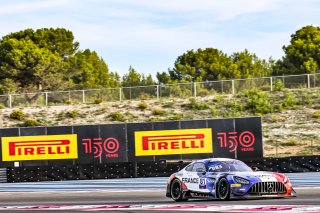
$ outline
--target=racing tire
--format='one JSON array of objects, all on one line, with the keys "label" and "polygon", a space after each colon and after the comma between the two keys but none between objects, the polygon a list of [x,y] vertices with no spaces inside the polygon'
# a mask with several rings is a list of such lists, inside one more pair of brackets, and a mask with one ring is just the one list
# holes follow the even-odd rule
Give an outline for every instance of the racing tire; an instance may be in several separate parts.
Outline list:
[{"label": "racing tire", "polygon": [[178,202],[182,201],[186,201],[189,199],[184,198],[182,190],[181,181],[178,179],[174,179],[171,183],[170,187],[170,191],[171,197],[174,201]]},{"label": "racing tire", "polygon": [[221,178],[217,184],[217,197],[221,200],[229,200],[230,198],[230,186],[228,180],[225,178]]}]

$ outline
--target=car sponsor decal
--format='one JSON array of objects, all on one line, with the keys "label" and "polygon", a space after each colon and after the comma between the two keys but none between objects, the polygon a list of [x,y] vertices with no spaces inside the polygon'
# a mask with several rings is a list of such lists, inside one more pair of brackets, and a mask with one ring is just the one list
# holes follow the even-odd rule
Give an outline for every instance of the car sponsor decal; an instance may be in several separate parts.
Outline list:
[{"label": "car sponsor decal", "polygon": [[182,178],[182,182],[185,183],[194,183],[198,184],[199,182],[199,178]]},{"label": "car sponsor decal", "polygon": [[275,178],[273,175],[269,174],[255,174],[255,177],[259,178],[262,182],[277,182],[276,176]]},{"label": "car sponsor decal", "polygon": [[207,178],[206,181],[208,184],[211,184],[215,183],[215,179],[211,178]]},{"label": "car sponsor decal", "polygon": [[241,184],[230,184],[230,185],[232,188],[241,187]]},{"label": "car sponsor decal", "polygon": [[2,160],[5,161],[35,160],[63,159],[74,159],[78,158],[77,141],[77,134],[68,134],[64,135],[54,135],[32,136],[8,137],[1,137],[2,149]]},{"label": "car sponsor decal", "polygon": [[172,130],[146,131],[135,131],[135,155],[138,156],[167,155],[182,154],[213,153],[212,142],[212,132],[211,128],[203,128],[199,129],[194,129]]},{"label": "car sponsor decal", "polygon": [[219,165],[214,165],[210,167],[209,168],[209,172],[212,172],[222,169],[222,165],[221,164]]},{"label": "car sponsor decal", "polygon": [[206,185],[206,178],[200,178],[199,185],[199,189],[206,189],[207,188]]}]

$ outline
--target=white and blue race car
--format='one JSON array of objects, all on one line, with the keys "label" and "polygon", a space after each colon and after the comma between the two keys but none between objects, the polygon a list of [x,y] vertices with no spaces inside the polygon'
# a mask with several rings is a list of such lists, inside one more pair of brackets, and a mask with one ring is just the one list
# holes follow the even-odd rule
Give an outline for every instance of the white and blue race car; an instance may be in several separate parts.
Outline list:
[{"label": "white and blue race car", "polygon": [[280,173],[270,172],[254,171],[243,162],[238,160],[225,158],[210,158],[208,159],[198,160],[191,163],[178,172],[171,175],[168,180],[167,185],[166,196],[171,198],[176,201],[185,201],[192,197],[201,198],[212,198],[216,199],[227,200],[231,198],[264,196],[285,197],[295,196],[295,194],[290,181],[288,177]]}]

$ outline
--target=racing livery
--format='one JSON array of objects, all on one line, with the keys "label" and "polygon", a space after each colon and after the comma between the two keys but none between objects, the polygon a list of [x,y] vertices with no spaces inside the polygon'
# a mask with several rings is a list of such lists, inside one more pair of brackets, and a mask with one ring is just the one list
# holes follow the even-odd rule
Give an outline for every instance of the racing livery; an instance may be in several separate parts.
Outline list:
[{"label": "racing livery", "polygon": [[263,196],[286,197],[295,196],[295,194],[290,181],[288,177],[283,174],[272,172],[254,171],[243,162],[238,160],[225,158],[210,158],[208,159],[198,160],[191,163],[178,172],[171,175],[168,180],[167,185],[166,196],[171,198],[176,201],[185,201],[192,197],[203,198],[212,198],[224,200],[227,200],[231,198]]}]

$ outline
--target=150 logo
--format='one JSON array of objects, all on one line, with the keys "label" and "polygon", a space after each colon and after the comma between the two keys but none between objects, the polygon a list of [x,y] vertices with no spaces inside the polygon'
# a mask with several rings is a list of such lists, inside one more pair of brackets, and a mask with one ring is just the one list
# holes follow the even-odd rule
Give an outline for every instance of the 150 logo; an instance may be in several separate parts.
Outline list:
[{"label": "150 logo", "polygon": [[135,132],[135,152],[136,156],[166,155],[179,154],[187,154],[208,153],[212,153],[212,130],[209,128],[203,128],[201,129],[192,129],[170,130],[146,131],[139,131]]},{"label": "150 logo", "polygon": [[220,143],[220,147],[223,148],[228,148],[229,152],[233,152],[238,149],[238,148],[240,144],[240,150],[246,152],[253,152],[254,150],[254,145],[256,140],[255,136],[252,132],[248,131],[244,131],[239,133],[237,132],[221,132],[217,133],[217,137]]},{"label": "150 logo", "polygon": [[106,157],[107,158],[117,158],[119,157],[119,153],[118,153],[120,146],[119,141],[115,138],[108,138],[104,139],[100,138],[85,138],[81,140],[86,154],[93,154],[94,158],[99,158],[103,153]]},{"label": "150 logo", "polygon": [[5,161],[35,160],[65,159],[74,159],[78,158],[77,145],[77,134],[68,134],[64,135],[53,135],[31,136],[9,137],[1,137],[2,149],[2,160]]}]

